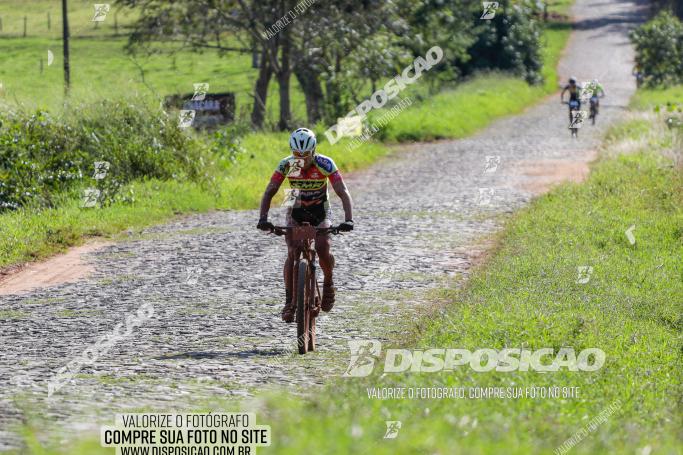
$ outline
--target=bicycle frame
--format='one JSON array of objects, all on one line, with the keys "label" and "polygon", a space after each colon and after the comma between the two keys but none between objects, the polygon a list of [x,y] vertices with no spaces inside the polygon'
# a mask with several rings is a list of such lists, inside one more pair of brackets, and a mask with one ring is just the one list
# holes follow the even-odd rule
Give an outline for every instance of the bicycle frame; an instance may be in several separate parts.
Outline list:
[{"label": "bicycle frame", "polygon": [[296,304],[297,342],[300,354],[315,350],[315,322],[321,307],[321,295],[315,272],[316,250],[311,246],[319,233],[339,233],[339,228],[316,228],[307,223],[303,223],[299,226],[283,227],[274,226],[271,231],[277,235],[287,235],[287,239],[296,249],[296,254],[292,262],[290,272],[292,299],[292,304]]}]

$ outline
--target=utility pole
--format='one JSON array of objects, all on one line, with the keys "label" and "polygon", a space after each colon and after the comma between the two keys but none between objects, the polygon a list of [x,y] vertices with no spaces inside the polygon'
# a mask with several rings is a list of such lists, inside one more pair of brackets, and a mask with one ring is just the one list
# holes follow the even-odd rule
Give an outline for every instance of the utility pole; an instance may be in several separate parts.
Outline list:
[{"label": "utility pole", "polygon": [[64,71],[64,89],[65,97],[68,96],[70,84],[70,75],[69,52],[69,33],[67,11],[67,0],[62,0],[62,8],[63,30],[63,49]]}]

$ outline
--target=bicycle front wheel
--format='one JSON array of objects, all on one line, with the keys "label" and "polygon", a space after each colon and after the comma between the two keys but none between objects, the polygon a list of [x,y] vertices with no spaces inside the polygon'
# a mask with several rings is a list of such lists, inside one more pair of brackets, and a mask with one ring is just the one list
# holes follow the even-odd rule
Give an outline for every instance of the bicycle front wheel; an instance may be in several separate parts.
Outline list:
[{"label": "bicycle front wheel", "polygon": [[309,337],[310,313],[307,308],[308,298],[306,286],[307,282],[308,266],[308,261],[303,259],[298,262],[296,285],[296,300],[297,342],[299,354],[303,354],[307,353],[309,345]]},{"label": "bicycle front wheel", "polygon": [[308,327],[308,351],[311,352],[315,351],[316,338],[315,327],[315,303],[317,286],[316,279],[316,268],[311,266],[308,280],[307,309],[309,322]]}]

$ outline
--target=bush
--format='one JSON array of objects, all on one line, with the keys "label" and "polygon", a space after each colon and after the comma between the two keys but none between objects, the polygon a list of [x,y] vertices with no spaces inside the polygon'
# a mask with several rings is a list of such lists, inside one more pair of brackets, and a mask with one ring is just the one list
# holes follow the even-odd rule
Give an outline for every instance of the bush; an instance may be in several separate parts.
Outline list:
[{"label": "bush", "polygon": [[[122,185],[134,179],[146,178],[169,179],[173,178],[199,180],[203,177],[202,168],[206,161],[198,142],[190,138],[178,128],[176,119],[161,111],[117,101],[103,101],[96,104],[67,111],[58,119],[46,111],[38,111],[32,114],[21,112],[4,113],[0,115],[0,210],[13,209],[30,204],[42,207],[54,207],[59,196],[72,189],[98,184],[107,190],[106,195],[110,200]],[[105,182],[96,182],[91,178],[97,161],[106,161],[110,163]]]},{"label": "bush", "polygon": [[643,77],[646,85],[650,86],[671,85],[683,82],[683,24],[671,12],[663,11],[654,18],[632,32],[631,37],[636,49],[636,63],[637,69]]},{"label": "bush", "polygon": [[500,1],[501,7],[492,20],[485,21],[477,20],[481,25],[476,28],[476,41],[467,51],[473,57],[464,67],[464,73],[469,74],[484,69],[498,69],[510,72],[525,79],[529,84],[536,84],[542,81],[541,71],[543,64],[540,39],[541,35],[540,24],[534,18],[534,10],[524,4],[510,4],[510,2]]}]

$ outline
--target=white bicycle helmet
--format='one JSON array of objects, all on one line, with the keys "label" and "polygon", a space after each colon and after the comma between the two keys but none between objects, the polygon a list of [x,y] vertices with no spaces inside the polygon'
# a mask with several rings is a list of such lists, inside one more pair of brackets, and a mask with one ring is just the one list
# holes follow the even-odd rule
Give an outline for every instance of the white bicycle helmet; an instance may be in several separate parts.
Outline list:
[{"label": "white bicycle helmet", "polygon": [[314,153],[317,143],[316,137],[312,130],[304,128],[300,128],[291,133],[290,139],[290,147],[292,151],[307,152]]}]

